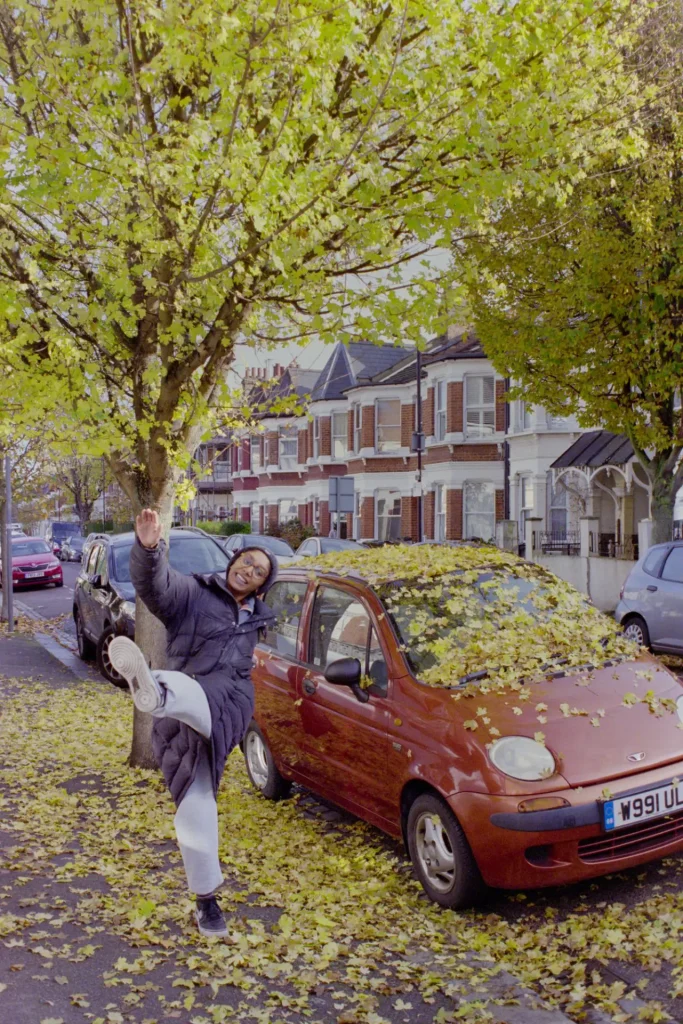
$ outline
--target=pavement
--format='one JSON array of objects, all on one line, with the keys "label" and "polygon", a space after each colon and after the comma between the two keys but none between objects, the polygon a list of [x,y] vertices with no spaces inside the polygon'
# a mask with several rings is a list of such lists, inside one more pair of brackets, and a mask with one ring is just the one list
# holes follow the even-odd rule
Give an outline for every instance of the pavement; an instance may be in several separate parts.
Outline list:
[{"label": "pavement", "polygon": [[[478,971],[472,986],[444,977],[443,957],[420,947],[393,958],[390,970],[371,962],[363,970],[375,969],[378,992],[400,959],[402,981],[373,1001],[373,1009],[340,1012],[345,987],[341,975],[335,985],[324,985],[325,972],[311,982],[305,1012],[297,1012],[294,1000],[290,1007],[274,1008],[274,997],[281,1005],[282,991],[257,990],[249,1007],[241,1001],[239,982],[234,990],[223,980],[212,982],[197,939],[194,957],[187,952],[187,930],[172,924],[164,940],[146,941],[144,931],[132,938],[120,927],[107,927],[116,893],[110,887],[106,868],[78,879],[68,872],[70,850],[49,851],[49,843],[13,829],[12,808],[17,806],[17,794],[0,785],[0,1021],[4,1024],[154,1024],[173,1019],[186,1024],[215,1024],[250,1019],[281,1024],[309,1021],[321,1024],[380,1024],[387,1021],[421,1024],[467,1020],[507,1024],[569,1024],[569,1018],[522,985],[505,970],[493,972],[484,984]],[[61,691],[73,691],[74,700],[92,689],[83,679],[88,675],[96,687],[111,687],[89,667],[78,673],[50,645],[62,646],[47,632],[38,636],[0,634],[0,701],[21,693],[22,680],[40,682],[47,686],[47,700],[59,700]],[[276,935],[283,908],[255,905],[243,909],[237,927],[253,941],[271,931]],[[303,792],[298,810],[338,836],[348,815]],[[73,799],[96,780],[79,775],[65,784]],[[431,995],[423,1002],[409,977],[431,976]],[[182,878],[173,841],[166,844],[176,880]],[[27,777],[39,766],[31,764],[29,720],[25,762]],[[399,850],[400,872],[409,875],[409,866]],[[208,990],[213,993],[202,1013],[200,997]],[[471,970],[476,973],[481,961],[472,953]],[[198,995],[195,1009],[187,993],[188,989]],[[74,851],[80,842],[77,831],[71,838]],[[180,951],[173,961],[175,943]]]}]

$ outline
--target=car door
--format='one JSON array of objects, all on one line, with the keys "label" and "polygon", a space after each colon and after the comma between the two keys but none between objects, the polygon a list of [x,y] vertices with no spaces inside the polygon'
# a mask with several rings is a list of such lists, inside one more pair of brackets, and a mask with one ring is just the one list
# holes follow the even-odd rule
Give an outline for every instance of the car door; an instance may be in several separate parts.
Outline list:
[{"label": "car door", "polygon": [[85,633],[90,637],[95,639],[100,635],[96,631],[96,618],[93,597],[94,589],[92,585],[99,545],[94,545],[91,549],[87,558],[81,565],[81,571],[79,575],[77,590],[78,598],[77,602],[79,612]]},{"label": "car door", "polygon": [[[109,585],[108,554],[106,545],[96,543],[91,550],[87,560],[89,569],[91,593],[90,598],[90,603],[92,627],[90,631],[97,640],[105,630],[105,623],[110,625],[110,606],[112,595]],[[98,581],[100,585],[93,585]]]},{"label": "car door", "polygon": [[656,614],[652,619],[650,630],[651,642],[657,646],[675,649],[683,649],[683,546],[675,546],[669,551],[658,579],[652,581],[657,588],[654,594],[656,602]]},{"label": "car door", "polygon": [[308,580],[291,580],[283,579],[276,582],[268,592],[267,602],[276,617],[255,649],[252,677],[254,683],[256,703],[254,718],[261,729],[277,763],[296,770],[299,762],[303,736],[300,707],[297,703],[301,677],[305,671],[305,665],[300,659],[300,628],[309,585]]},{"label": "car door", "polygon": [[[391,686],[386,667],[387,660],[377,637],[377,630],[369,609],[356,589],[325,583],[317,588],[311,610],[306,656],[307,666],[301,685],[303,736],[302,770],[310,781],[311,787],[353,811],[379,823],[391,820],[395,815],[389,797],[386,777],[388,757],[388,728],[391,717]],[[349,687],[330,684],[325,678],[325,670],[333,661],[347,657],[359,658],[364,676],[370,674],[373,681],[368,702],[362,704]]]}]

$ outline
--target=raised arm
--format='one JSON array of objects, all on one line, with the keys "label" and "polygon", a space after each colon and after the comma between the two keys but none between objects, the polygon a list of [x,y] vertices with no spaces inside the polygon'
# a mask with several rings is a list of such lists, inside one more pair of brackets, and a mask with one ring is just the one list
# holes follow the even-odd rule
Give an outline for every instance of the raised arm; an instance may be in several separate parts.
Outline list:
[{"label": "raised arm", "polygon": [[197,586],[195,580],[171,568],[168,561],[167,546],[161,538],[161,527],[157,513],[146,509],[136,519],[136,540],[131,551],[130,564],[131,579],[137,593],[150,611],[170,630],[174,630],[186,616],[191,598]]}]

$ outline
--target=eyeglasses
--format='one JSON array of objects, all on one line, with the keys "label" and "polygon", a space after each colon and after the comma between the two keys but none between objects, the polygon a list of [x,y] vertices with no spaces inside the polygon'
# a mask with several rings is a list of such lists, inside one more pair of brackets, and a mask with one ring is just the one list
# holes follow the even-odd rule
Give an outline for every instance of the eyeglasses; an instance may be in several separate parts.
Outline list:
[{"label": "eyeglasses", "polygon": [[252,574],[257,581],[262,582],[267,579],[269,572],[265,569],[255,563],[250,555],[246,554],[239,557],[234,567],[246,568],[250,569]]}]

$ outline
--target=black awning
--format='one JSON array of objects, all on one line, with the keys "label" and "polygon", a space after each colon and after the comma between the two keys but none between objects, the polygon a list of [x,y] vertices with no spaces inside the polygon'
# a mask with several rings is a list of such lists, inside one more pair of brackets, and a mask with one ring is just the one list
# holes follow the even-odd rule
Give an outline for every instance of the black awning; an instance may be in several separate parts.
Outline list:
[{"label": "black awning", "polygon": [[635,454],[632,445],[626,435],[613,433],[608,431],[590,431],[580,437],[560,456],[552,463],[551,468],[556,469],[575,467],[589,467],[596,468],[608,465],[624,465],[633,459]]}]

